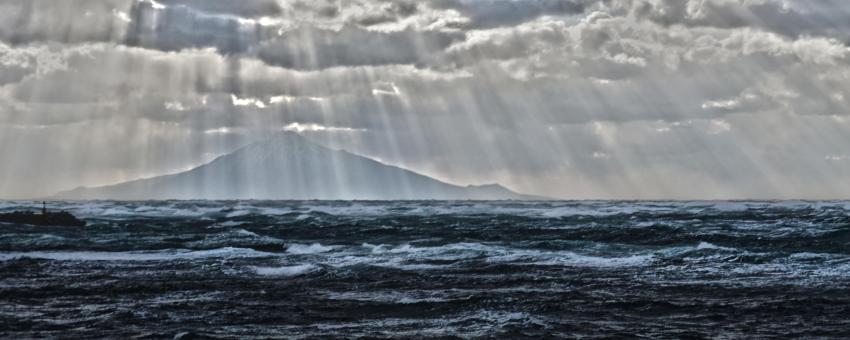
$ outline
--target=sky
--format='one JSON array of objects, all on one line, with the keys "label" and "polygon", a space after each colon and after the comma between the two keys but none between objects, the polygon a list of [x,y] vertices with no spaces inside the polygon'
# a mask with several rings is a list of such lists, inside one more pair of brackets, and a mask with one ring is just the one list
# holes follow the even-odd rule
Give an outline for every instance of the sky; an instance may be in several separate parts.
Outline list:
[{"label": "sky", "polygon": [[850,199],[850,0],[421,0],[0,0],[0,199],[36,198],[81,186],[96,186],[186,170],[280,131],[295,131],[318,143],[376,159],[456,184],[500,183],[518,192],[567,199]]}]

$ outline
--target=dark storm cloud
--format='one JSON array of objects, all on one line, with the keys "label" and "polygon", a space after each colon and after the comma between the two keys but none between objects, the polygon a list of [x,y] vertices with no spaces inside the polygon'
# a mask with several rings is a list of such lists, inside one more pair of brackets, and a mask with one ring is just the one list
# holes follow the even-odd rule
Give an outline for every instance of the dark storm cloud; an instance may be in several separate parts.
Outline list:
[{"label": "dark storm cloud", "polygon": [[0,65],[0,87],[7,84],[13,84],[19,82],[29,75],[32,74],[34,70],[30,67],[19,65]]},{"label": "dark storm cloud", "polygon": [[143,1],[134,3],[128,14],[131,20],[128,27],[124,43],[130,46],[137,46],[167,51],[178,51],[183,49],[212,47],[224,54],[242,53],[269,33],[263,30],[262,26],[255,24],[244,24],[238,17],[227,15],[211,14],[183,4],[163,7],[152,2]]},{"label": "dark storm cloud", "polygon": [[370,26],[398,21],[398,20],[409,17],[417,13],[419,5],[415,2],[409,1],[388,1],[386,4],[382,5],[379,11],[378,11],[361,16],[354,19],[354,23],[363,26]]},{"label": "dark storm cloud", "polygon": [[267,0],[234,1],[216,0],[173,0],[159,1],[137,0],[65,0],[61,1],[43,0],[0,0],[0,20],[0,36],[0,40],[16,45],[38,42],[80,43],[91,42],[110,42],[168,51],[177,51],[185,49],[213,47],[225,54],[241,53],[271,34],[272,29],[265,30],[262,26],[246,19],[280,15],[282,10],[277,1]]},{"label": "dark storm cloud", "polygon": [[41,42],[78,43],[93,42],[110,42],[170,51],[203,47],[214,47],[226,54],[242,52],[263,37],[259,26],[241,21],[245,17],[280,14],[281,8],[273,1],[186,1],[174,0],[159,2],[143,0],[65,0],[61,1],[43,0],[0,0],[0,36],[0,40],[17,45]]},{"label": "dark storm cloud", "polygon": [[[305,23],[285,32],[277,25],[263,26],[251,17],[280,15],[282,10],[276,1],[251,1],[247,2],[170,0],[166,1],[117,1],[71,0],[64,6],[52,1],[37,0],[33,2],[5,0],[4,6],[19,19],[0,25],[0,39],[15,44],[53,41],[67,43],[96,42],[109,42],[164,51],[177,51],[200,48],[213,48],[223,55],[257,56],[273,65],[303,69],[317,69],[338,66],[349,66],[416,63],[423,61],[428,54],[440,52],[453,43],[463,39],[463,33],[455,32],[423,31],[412,29],[388,32],[367,30],[354,25],[347,25],[339,29],[321,28]],[[418,8],[414,2],[379,2],[380,10],[353,17],[352,23],[369,26],[392,21],[415,14]],[[79,20],[90,15],[96,20]]]},{"label": "dark storm cloud", "polygon": [[805,36],[823,36],[839,39],[850,45],[850,20],[846,20],[850,14],[850,8],[845,1],[838,0],[804,1],[797,1],[794,7],[779,1],[756,1],[744,4],[727,1],[705,0],[663,0],[655,3],[637,2],[634,11],[637,16],[666,26],[678,24],[690,26],[704,26],[724,28],[756,27],[794,38]]},{"label": "dark storm cloud", "polygon": [[129,8],[132,0],[65,0],[61,1],[45,0],[0,0],[0,40],[16,45],[42,41],[69,43],[77,43],[99,41],[113,41],[120,38],[127,24],[115,15],[116,11]]},{"label": "dark storm cloud", "polygon": [[277,16],[282,14],[283,10],[277,0],[176,0],[159,0],[158,3],[168,6],[183,6],[207,13],[231,15],[248,18],[271,17]]},{"label": "dark storm cloud", "polygon": [[409,30],[393,32],[384,32],[370,31],[354,26],[344,26],[338,31],[305,27],[290,31],[272,40],[262,42],[257,50],[257,57],[269,64],[293,69],[310,70],[339,66],[389,65],[396,64],[417,64],[427,61],[430,57],[442,52],[446,48],[456,42],[464,39],[465,35],[461,33]]},{"label": "dark storm cloud", "polygon": [[[0,178],[0,192],[17,197],[32,195],[32,186],[20,184],[28,168],[67,168],[69,174],[98,174],[84,180],[50,173],[32,175],[47,194],[77,185],[95,185],[182,169],[236,147],[260,135],[290,127],[335,146],[460,183],[501,182],[527,192],[560,197],[685,197],[696,191],[715,197],[766,196],[781,197],[839,195],[850,171],[850,110],[850,51],[848,47],[850,2],[834,0],[678,0],[443,0],[421,1],[357,0],[161,0],[0,0],[0,140],[0,158],[13,160],[22,171]],[[48,146],[36,153],[45,162],[19,156],[16,145],[41,144]],[[805,176],[807,170],[821,175],[813,180]]]},{"label": "dark storm cloud", "polygon": [[[131,0],[69,0],[65,2],[4,0],[1,4],[13,19],[0,24],[0,39],[15,44],[52,41],[66,43],[109,42],[165,51],[178,51],[197,48],[214,48],[224,55],[254,55],[274,65],[302,69],[314,69],[327,67],[411,63],[423,63],[428,55],[437,54],[453,43],[464,39],[463,32],[444,32],[411,28],[401,31],[372,31],[356,27],[390,23],[418,14],[420,5],[410,1],[377,1],[363,8],[363,13],[349,15],[339,21],[347,24],[337,30],[303,23],[279,36],[280,27],[261,25],[250,18],[279,16],[283,10],[276,1],[260,0],[236,3],[222,0],[208,1],[173,0],[165,1]],[[440,8],[455,8],[471,19],[479,27],[517,24],[545,14],[579,13],[585,6],[572,1],[546,0],[525,2],[497,1],[490,3],[441,0],[432,4]],[[324,5],[295,2],[291,10],[309,12],[330,6],[336,8],[344,5],[331,2]]]}]

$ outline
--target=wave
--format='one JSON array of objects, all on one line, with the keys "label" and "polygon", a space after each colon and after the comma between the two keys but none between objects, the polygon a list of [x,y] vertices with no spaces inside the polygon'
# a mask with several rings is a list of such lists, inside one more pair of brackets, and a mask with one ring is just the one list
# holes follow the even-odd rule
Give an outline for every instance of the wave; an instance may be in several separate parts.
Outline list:
[{"label": "wave", "polygon": [[242,226],[243,225],[248,224],[248,222],[234,221],[223,221],[225,222],[217,223],[209,228],[225,228]]},{"label": "wave", "polygon": [[292,244],[287,246],[286,252],[292,254],[300,255],[324,253],[333,250],[333,247],[327,246],[322,245],[318,243],[314,243],[309,245],[301,244]]},{"label": "wave", "polygon": [[275,246],[282,247],[286,242],[277,238],[267,236],[263,236],[244,229],[234,229],[214,234],[206,234],[202,240],[187,242],[183,244],[186,247],[195,249],[204,248],[218,247],[218,248],[231,246],[241,247],[264,246]]},{"label": "wave", "polygon": [[324,292],[324,297],[331,300],[356,301],[407,304],[426,303],[440,303],[464,299],[473,293],[477,293],[480,291],[469,291],[459,292],[447,291],[449,292],[423,290],[407,291],[381,290],[380,291],[340,292]]},{"label": "wave", "polygon": [[26,258],[39,259],[62,261],[159,261],[192,260],[208,258],[258,258],[279,256],[277,254],[257,251],[252,249],[242,248],[227,247],[215,249],[193,251],[183,249],[155,251],[119,252],[97,252],[91,251],[51,252],[47,251],[41,252],[16,252],[0,253],[0,261],[6,261]]},{"label": "wave", "polygon": [[290,277],[297,276],[305,274],[319,270],[320,269],[316,265],[308,264],[304,264],[300,265],[277,267],[250,267],[257,275],[266,276],[273,276]]},{"label": "wave", "polygon": [[[595,267],[621,267],[650,265],[655,259],[655,254],[641,254],[621,256],[598,256],[584,255],[569,251],[545,251],[532,249],[516,248],[504,245],[489,245],[478,243],[457,243],[431,247],[418,247],[407,244],[397,246],[365,244],[361,246],[372,255],[372,262],[377,265],[388,266],[405,269],[430,269],[443,268],[452,264],[439,265],[429,264],[429,262],[456,262],[481,259],[489,263],[549,266],[553,265]],[[349,265],[353,262],[369,264],[369,261],[354,261],[349,254],[345,263]]]},{"label": "wave", "polygon": [[701,242],[696,246],[696,250],[715,250],[733,252],[739,252],[739,250],[735,248],[725,247],[720,246],[707,242]]},{"label": "wave", "polygon": [[[107,220],[124,220],[134,218],[190,218],[243,219],[259,216],[299,219],[324,216],[355,217],[413,216],[428,217],[449,215],[458,216],[510,216],[520,218],[549,219],[580,218],[597,218],[640,215],[645,216],[668,214],[714,216],[725,214],[737,214],[753,212],[768,212],[772,214],[798,212],[820,216],[843,212],[845,219],[850,211],[850,201],[789,201],[779,202],[737,201],[649,202],[588,201],[504,202],[460,202],[444,201],[360,202],[272,201],[155,201],[146,202],[80,201],[76,202],[51,202],[49,208],[67,210],[83,218]],[[40,209],[40,202],[0,202],[0,211],[20,209]]]}]

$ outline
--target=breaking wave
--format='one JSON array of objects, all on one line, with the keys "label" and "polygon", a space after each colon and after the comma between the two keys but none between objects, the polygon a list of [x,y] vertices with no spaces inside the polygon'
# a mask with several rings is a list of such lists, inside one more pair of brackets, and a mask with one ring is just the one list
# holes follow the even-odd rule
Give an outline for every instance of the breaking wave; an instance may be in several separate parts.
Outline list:
[{"label": "breaking wave", "polygon": [[[12,337],[129,337],[139,335],[168,338],[181,333],[215,337],[440,337],[444,336],[521,338],[602,337],[630,330],[629,334],[648,337],[786,337],[840,337],[850,324],[850,202],[443,202],[193,201],[125,202],[100,201],[55,203],[50,208],[70,211],[89,222],[86,227],[76,229],[0,224],[0,316]],[[39,208],[39,202],[1,202],[0,212]]]}]

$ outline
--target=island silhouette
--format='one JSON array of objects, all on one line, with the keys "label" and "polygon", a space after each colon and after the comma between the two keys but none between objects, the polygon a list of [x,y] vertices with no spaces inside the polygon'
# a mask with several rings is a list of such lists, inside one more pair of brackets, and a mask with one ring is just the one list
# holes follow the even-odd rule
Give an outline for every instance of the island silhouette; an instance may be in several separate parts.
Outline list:
[{"label": "island silhouette", "polygon": [[285,132],[264,140],[251,144],[219,157],[208,163],[184,172],[132,181],[113,185],[90,188],[79,188],[57,194],[54,198],[80,200],[96,199],[133,200],[200,199],[215,200],[251,199],[286,200],[531,200],[540,200],[545,198],[516,193],[498,184],[460,186],[447,183],[409,170],[387,164],[342,150],[335,150],[315,143],[296,133]]}]

